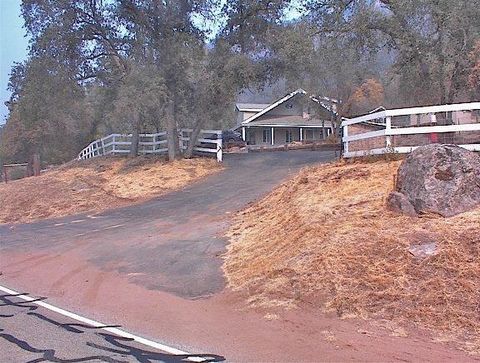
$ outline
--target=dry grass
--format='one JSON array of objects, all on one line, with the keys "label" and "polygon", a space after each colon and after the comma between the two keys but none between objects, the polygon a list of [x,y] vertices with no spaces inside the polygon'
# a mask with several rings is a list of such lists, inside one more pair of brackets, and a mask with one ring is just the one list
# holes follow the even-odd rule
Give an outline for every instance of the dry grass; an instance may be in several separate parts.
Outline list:
[{"label": "dry grass", "polygon": [[57,217],[90,211],[96,212],[145,200],[185,186],[203,177],[216,172],[222,169],[215,160],[205,158],[185,159],[170,163],[158,158],[139,157],[134,159],[120,158],[98,158],[87,161],[73,162],[43,174],[39,177],[28,178],[10,182],[6,184],[0,184],[0,223],[14,223],[25,222],[52,217]]},{"label": "dry grass", "polygon": [[[480,347],[480,209],[446,219],[438,217],[412,218],[386,211],[385,200],[393,185],[393,177],[401,161],[377,161],[372,163],[336,164],[306,168],[291,180],[283,184],[264,199],[238,215],[229,235],[231,242],[225,258],[224,270],[230,287],[248,293],[251,305],[259,307],[294,307],[305,301],[329,311],[335,311],[339,316],[387,319],[396,322],[407,322],[448,334],[452,338],[468,342],[468,349],[475,350]],[[415,258],[408,251],[409,245],[433,241],[437,242],[438,254],[424,259]]]}]

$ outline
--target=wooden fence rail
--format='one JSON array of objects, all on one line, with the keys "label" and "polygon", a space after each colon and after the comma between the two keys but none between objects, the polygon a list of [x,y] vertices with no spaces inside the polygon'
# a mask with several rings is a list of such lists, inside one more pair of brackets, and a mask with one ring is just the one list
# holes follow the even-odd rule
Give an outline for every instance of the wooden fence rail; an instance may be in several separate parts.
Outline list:
[{"label": "wooden fence rail", "polygon": [[480,102],[469,103],[385,110],[349,119],[342,120],[343,138],[343,156],[347,158],[389,153],[408,153],[417,147],[431,143],[443,143],[456,144],[469,150],[480,151]]},{"label": "wooden fence rail", "polygon": [[[92,142],[79,153],[77,159],[82,160],[105,155],[120,155],[130,153],[132,134],[111,134],[107,136]],[[216,154],[216,158],[220,163],[223,159],[222,142],[222,130],[202,130],[195,146],[194,152],[199,153]],[[140,155],[155,154],[165,154],[168,152],[167,143],[167,132],[161,132],[157,133],[139,134],[139,149],[138,151]],[[191,129],[182,129],[179,133],[179,144],[182,151],[186,150],[190,141]]]}]

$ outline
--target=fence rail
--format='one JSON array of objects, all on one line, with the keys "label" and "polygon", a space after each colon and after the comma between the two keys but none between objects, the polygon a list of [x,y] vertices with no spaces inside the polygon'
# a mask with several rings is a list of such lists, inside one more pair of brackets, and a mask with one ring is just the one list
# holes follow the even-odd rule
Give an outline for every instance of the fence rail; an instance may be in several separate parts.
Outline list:
[{"label": "fence rail", "polygon": [[467,103],[385,110],[349,119],[342,120],[343,135],[342,140],[344,146],[343,156],[347,158],[395,152],[400,153],[408,153],[420,146],[436,142],[455,144],[473,151],[480,151],[480,102]]},{"label": "fence rail", "polygon": [[[132,134],[111,134],[107,136],[92,142],[79,153],[77,159],[83,160],[104,155],[120,155],[130,153]],[[222,141],[222,130],[202,130],[194,148],[194,152],[202,154],[216,154],[217,161],[221,162],[223,160]],[[164,154],[168,152],[167,142],[167,132],[140,134],[138,152],[141,155],[154,154]],[[182,151],[186,150],[190,141],[191,129],[182,129],[179,133],[179,144]]]}]

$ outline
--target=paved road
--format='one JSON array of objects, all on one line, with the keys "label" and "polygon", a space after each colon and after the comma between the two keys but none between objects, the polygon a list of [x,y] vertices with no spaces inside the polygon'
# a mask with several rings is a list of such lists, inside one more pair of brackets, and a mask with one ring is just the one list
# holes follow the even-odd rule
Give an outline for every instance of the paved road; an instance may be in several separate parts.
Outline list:
[{"label": "paved road", "polygon": [[225,159],[226,170],[182,190],[157,198],[146,203],[110,211],[94,216],[83,215],[16,226],[12,229],[8,225],[0,226],[0,252],[24,250],[60,254],[78,250],[92,263],[102,270],[115,271],[129,276],[132,281],[149,289],[165,291],[186,298],[199,298],[221,291],[225,284],[220,268],[222,263],[220,256],[225,250],[226,242],[222,235],[232,213],[268,192],[288,175],[306,165],[331,160],[335,155],[331,152],[309,151],[229,154]]},{"label": "paved road", "polygon": [[201,358],[206,362],[216,362],[225,361],[222,356],[203,354],[170,354],[138,344],[131,338],[121,337],[101,329],[115,326],[93,327],[52,312],[33,303],[24,301],[15,294],[0,294],[0,361],[12,363],[21,362],[107,362],[111,363],[130,362],[168,362],[172,363],[185,362],[187,358]]}]

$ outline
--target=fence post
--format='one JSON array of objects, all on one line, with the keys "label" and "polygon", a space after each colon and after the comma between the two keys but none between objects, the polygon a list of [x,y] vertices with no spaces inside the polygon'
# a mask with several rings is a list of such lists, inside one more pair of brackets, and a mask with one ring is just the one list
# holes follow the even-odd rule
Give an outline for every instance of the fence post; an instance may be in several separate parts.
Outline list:
[{"label": "fence post", "polygon": [[343,134],[344,154],[347,154],[349,152],[348,141],[347,139],[349,135],[348,134],[348,125],[344,125],[346,126],[343,126]]},{"label": "fence post", "polygon": [[386,135],[386,148],[389,149],[392,147],[391,136],[390,137],[391,125],[391,116],[387,116],[386,119],[386,127],[385,131]]},{"label": "fence post", "polygon": [[113,135],[112,142],[112,154],[116,155],[115,154],[116,150],[115,145],[116,141],[116,137],[117,136]]},{"label": "fence post", "polygon": [[[220,134],[220,139],[217,139],[217,160],[218,162],[222,162],[223,160],[222,140],[221,135]],[[217,136],[218,138],[218,135]]]}]

